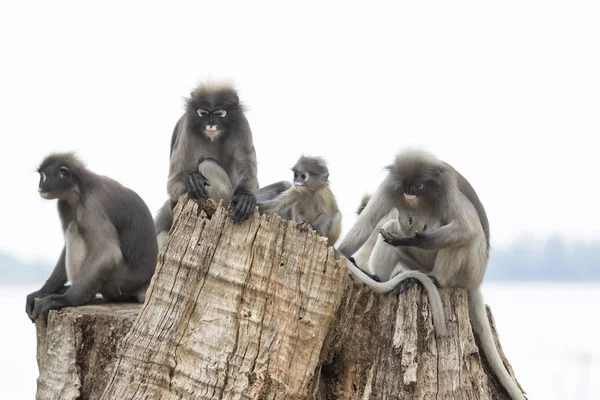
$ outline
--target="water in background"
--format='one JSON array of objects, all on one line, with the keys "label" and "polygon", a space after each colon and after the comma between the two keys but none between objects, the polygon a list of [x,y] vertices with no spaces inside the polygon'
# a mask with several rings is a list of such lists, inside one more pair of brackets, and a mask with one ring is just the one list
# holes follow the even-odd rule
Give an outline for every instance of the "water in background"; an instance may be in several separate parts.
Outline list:
[{"label": "water in background", "polygon": [[[483,290],[486,302],[492,309],[503,348],[530,400],[584,400],[600,398],[600,344],[598,340],[598,330],[600,323],[590,305],[600,304],[600,284],[495,283],[485,283]],[[0,399],[33,399],[35,395],[37,373],[35,328],[24,312],[26,294],[38,289],[38,285],[29,286],[0,286],[0,310],[4,319],[0,333]]]}]

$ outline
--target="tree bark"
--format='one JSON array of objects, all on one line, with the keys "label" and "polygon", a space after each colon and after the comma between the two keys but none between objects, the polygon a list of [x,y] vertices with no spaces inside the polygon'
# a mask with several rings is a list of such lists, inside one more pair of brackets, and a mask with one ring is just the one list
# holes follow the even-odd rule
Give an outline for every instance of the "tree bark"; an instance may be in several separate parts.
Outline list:
[{"label": "tree bark", "polygon": [[38,378],[36,398],[40,400],[55,399],[99,399],[110,377],[117,359],[117,346],[129,330],[142,304],[110,304],[98,302],[99,304],[64,309],[50,312],[47,327],[40,318],[36,321],[37,339],[37,358],[40,374]]},{"label": "tree bark", "polygon": [[[175,221],[160,253],[156,271],[147,294],[146,301],[126,336],[123,328],[107,342],[119,344],[118,358],[108,351],[98,363],[114,368],[113,373],[95,377],[95,387],[105,387],[102,399],[502,399],[508,399],[480,354],[469,321],[465,290],[441,290],[449,335],[442,338],[435,337],[426,294],[417,285],[401,295],[379,295],[354,282],[347,272],[344,259],[336,259],[332,248],[312,231],[302,232],[291,222],[275,217],[268,221],[256,214],[241,225],[234,225],[225,208],[181,198],[175,210]],[[59,362],[40,364],[41,377],[53,374],[43,368],[57,368],[66,377],[76,373],[77,368],[61,362],[58,354],[52,354]],[[72,330],[76,319],[51,320],[49,331],[64,332]],[[63,379],[69,388],[77,387],[77,378]],[[76,360],[88,358],[83,348]],[[64,395],[47,398],[77,398]],[[88,330],[82,329],[83,342]]]}]

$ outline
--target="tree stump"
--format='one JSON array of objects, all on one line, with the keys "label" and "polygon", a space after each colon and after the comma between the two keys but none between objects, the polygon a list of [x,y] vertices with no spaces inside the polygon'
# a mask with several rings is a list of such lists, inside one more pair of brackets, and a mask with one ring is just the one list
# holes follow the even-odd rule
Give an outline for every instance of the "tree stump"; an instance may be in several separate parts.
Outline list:
[{"label": "tree stump", "polygon": [[55,399],[99,399],[112,373],[117,357],[117,347],[132,325],[136,316],[141,308],[141,304],[114,304],[97,302],[99,304],[76,307],[72,307],[50,312],[47,327],[40,318],[36,321],[37,339],[37,358],[40,374],[38,378],[36,398],[40,400]]},{"label": "tree stump", "polygon": [[[189,200],[183,196],[176,207],[174,224],[159,255],[157,267],[144,304],[126,336],[122,330],[106,341],[119,344],[117,359],[110,351],[94,361],[113,368],[112,373],[90,378],[63,379],[70,390],[85,388],[86,379],[95,379],[94,387],[105,387],[102,399],[507,399],[479,352],[469,321],[465,290],[441,290],[449,334],[441,338],[435,336],[426,294],[417,285],[401,295],[378,295],[352,280],[343,258],[336,259],[334,249],[313,231],[301,232],[294,223],[275,217],[267,221],[257,213],[241,225],[234,224],[225,208]],[[77,373],[77,366],[60,362],[62,355],[54,351],[55,362],[40,363],[41,377],[61,373],[66,377]],[[77,325],[74,318],[58,320],[52,311],[48,330],[63,335]],[[80,389],[82,398],[97,398],[98,391],[90,392]],[[42,398],[71,398],[64,393]],[[88,357],[82,350],[78,359]],[[83,342],[88,331],[82,329]]]}]

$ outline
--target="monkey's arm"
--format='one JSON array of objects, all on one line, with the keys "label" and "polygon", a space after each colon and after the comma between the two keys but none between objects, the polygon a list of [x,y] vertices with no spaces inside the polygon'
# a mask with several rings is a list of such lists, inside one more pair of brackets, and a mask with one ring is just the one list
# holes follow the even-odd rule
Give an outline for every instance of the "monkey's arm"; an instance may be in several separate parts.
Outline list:
[{"label": "monkey's arm", "polygon": [[247,219],[254,211],[256,204],[256,195],[258,191],[257,166],[255,150],[251,139],[250,128],[247,127],[249,139],[249,143],[245,145],[240,144],[233,147],[233,166],[228,169],[229,176],[234,186],[233,202],[235,203],[234,216],[233,218],[236,223],[240,223]]},{"label": "monkey's arm", "polygon": [[[26,301],[26,312],[30,318],[31,318],[35,303],[35,298],[41,298],[50,294],[56,293],[64,286],[67,281],[65,262],[66,249],[63,247],[56,265],[50,276],[42,287],[42,288],[28,295]],[[32,318],[33,322],[35,319]]]},{"label": "monkey's arm", "polygon": [[95,218],[96,226],[88,232],[84,238],[89,250],[83,264],[85,273],[76,281],[72,282],[70,287],[62,294],[52,294],[41,299],[35,304],[31,317],[35,321],[41,314],[46,321],[49,310],[71,306],[76,306],[84,304],[92,300],[113,272],[120,267],[125,267],[116,229],[112,224],[107,216],[101,215]]},{"label": "monkey's arm", "polygon": [[335,213],[326,212],[322,212],[317,218],[312,225],[312,226],[319,235],[327,237],[332,226],[334,215]]},{"label": "monkey's arm", "polygon": [[427,232],[416,232],[415,236],[407,237],[399,237],[389,232],[382,228],[380,232],[385,242],[394,246],[412,246],[424,249],[435,250],[446,248],[462,246],[473,240],[476,236],[477,232],[469,227],[469,225],[454,221],[448,224]]},{"label": "monkey's arm", "polygon": [[270,214],[276,213],[282,217],[288,213],[291,208],[298,200],[299,193],[292,187],[277,197],[271,200],[259,205],[259,209],[261,213]]},{"label": "monkey's arm", "polygon": [[381,219],[394,207],[392,187],[392,179],[388,176],[382,183],[364,209],[358,217],[356,221],[339,246],[339,250],[346,256],[352,256],[365,242]]}]

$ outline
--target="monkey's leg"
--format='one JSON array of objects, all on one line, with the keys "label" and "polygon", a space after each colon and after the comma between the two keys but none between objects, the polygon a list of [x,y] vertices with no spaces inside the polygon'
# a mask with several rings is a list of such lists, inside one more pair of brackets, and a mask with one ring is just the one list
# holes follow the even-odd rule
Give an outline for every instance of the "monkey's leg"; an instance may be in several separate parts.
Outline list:
[{"label": "monkey's leg", "polygon": [[173,221],[173,216],[172,203],[170,199],[168,199],[161,208],[158,212],[154,220],[155,228],[157,236],[159,251],[161,248],[165,238],[172,225]]},{"label": "monkey's leg", "polygon": [[[48,312],[53,309],[58,309],[70,306],[77,306],[85,304],[92,300],[100,290],[102,286],[109,278],[117,266],[123,264],[122,254],[115,235],[108,235],[99,239],[94,241],[90,240],[85,241],[91,246],[90,252],[84,261],[85,269],[85,274],[68,288],[64,294],[53,294],[45,297],[36,302],[31,317],[34,321],[41,315],[47,321]],[[103,230],[100,226],[100,235]]]},{"label": "monkey's leg", "polygon": [[199,165],[199,171],[209,182],[209,186],[205,186],[208,196],[217,202],[222,199],[225,206],[226,206],[231,202],[233,195],[233,190],[231,182],[228,175],[224,169],[218,164],[216,160],[210,159],[203,159]]},{"label": "monkey's leg", "polygon": [[293,186],[291,182],[285,181],[281,181],[269,185],[259,189],[257,196],[257,205],[260,205],[266,202],[274,199],[282,193],[287,190]]},{"label": "monkey's leg", "polygon": [[[382,281],[386,281],[392,278],[392,274],[395,269],[398,262],[400,261],[399,254],[394,247],[386,243],[380,234],[377,238],[369,259],[368,263],[370,270],[374,272]],[[397,218],[392,218],[383,224],[382,229],[394,234],[402,234],[402,229]]]},{"label": "monkey's leg", "polygon": [[32,323],[36,319],[32,317],[35,305],[35,298],[39,299],[55,293],[59,293],[66,286],[64,286],[67,281],[65,262],[66,249],[63,247],[56,265],[50,276],[41,289],[28,295],[26,299],[26,312],[32,321]]}]

